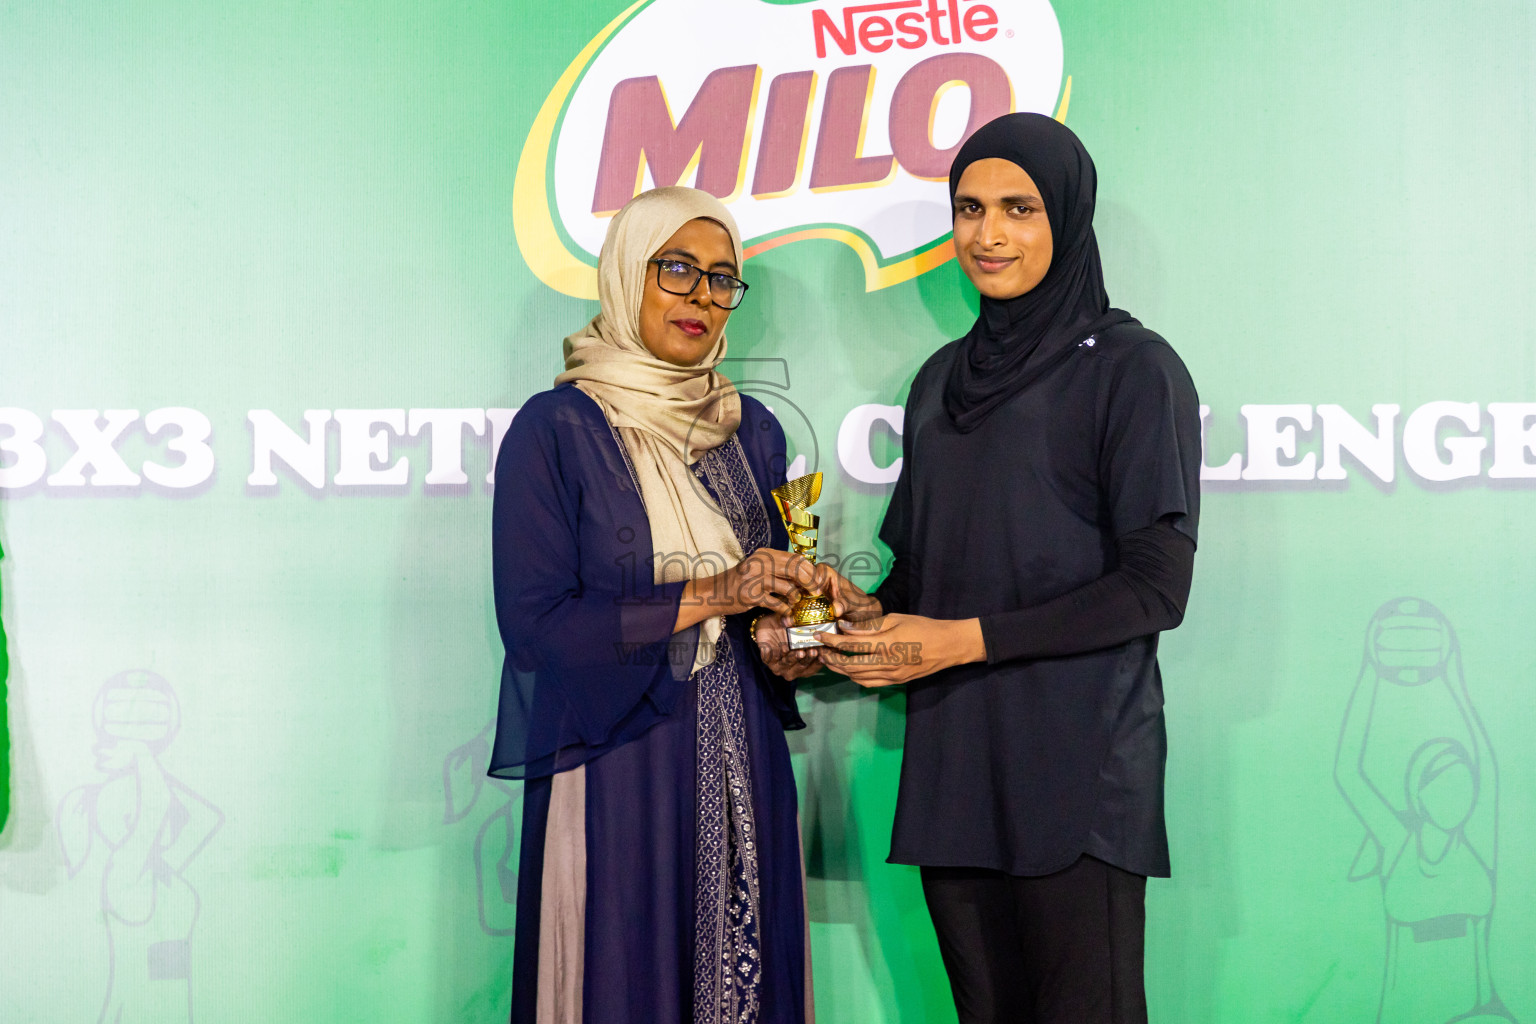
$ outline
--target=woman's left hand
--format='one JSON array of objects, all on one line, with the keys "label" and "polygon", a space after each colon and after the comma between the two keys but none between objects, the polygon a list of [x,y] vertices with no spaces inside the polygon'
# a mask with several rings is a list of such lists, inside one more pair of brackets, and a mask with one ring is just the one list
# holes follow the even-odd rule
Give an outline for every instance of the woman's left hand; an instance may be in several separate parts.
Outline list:
[{"label": "woman's left hand", "polygon": [[985,660],[985,648],[978,619],[948,620],[901,614],[891,614],[863,623],[839,622],[840,633],[821,635],[824,646],[819,652],[820,661],[865,687],[880,687],[904,683],[956,665]]},{"label": "woman's left hand", "polygon": [[755,630],[758,651],[765,665],[775,674],[788,681],[794,681],[819,672],[823,666],[816,656],[816,649],[810,648],[797,650],[789,648],[787,631],[781,616],[766,612],[759,619]]}]

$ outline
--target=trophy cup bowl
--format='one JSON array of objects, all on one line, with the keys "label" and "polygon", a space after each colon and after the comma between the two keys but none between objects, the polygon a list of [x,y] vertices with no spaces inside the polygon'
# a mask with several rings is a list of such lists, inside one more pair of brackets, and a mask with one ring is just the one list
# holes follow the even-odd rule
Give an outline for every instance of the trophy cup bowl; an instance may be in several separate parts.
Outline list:
[{"label": "trophy cup bowl", "polygon": [[[816,535],[820,518],[807,510],[819,499],[822,475],[818,472],[797,478],[771,491],[790,539],[790,550],[814,563],[816,559]],[[817,594],[803,596],[791,609],[791,623],[787,628],[789,648],[797,650],[822,645],[819,634],[837,631],[830,598]]]}]

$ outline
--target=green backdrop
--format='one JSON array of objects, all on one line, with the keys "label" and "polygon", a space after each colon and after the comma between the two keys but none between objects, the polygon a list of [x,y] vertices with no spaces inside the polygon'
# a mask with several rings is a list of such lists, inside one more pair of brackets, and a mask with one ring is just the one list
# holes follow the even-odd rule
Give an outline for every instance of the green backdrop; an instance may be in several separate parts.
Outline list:
[{"label": "green backdrop", "polygon": [[[497,1021],[508,1007],[518,788],[482,778],[501,654],[490,601],[487,469],[497,424],[560,369],[560,340],[595,311],[531,273],[513,227],[514,176],[537,113],[573,59],[626,7],[622,2],[0,3],[0,588],[9,656],[10,819],[0,837],[0,1016],[9,1021],[127,1020]],[[1101,175],[1097,224],[1111,298],[1167,337],[1187,362],[1210,414],[1201,546],[1186,624],[1162,641],[1169,723],[1168,814],[1176,876],[1149,885],[1148,988],[1154,1020],[1182,1023],[1536,1018],[1535,572],[1536,346],[1522,309],[1536,266],[1536,42],[1529,3],[1123,3],[1057,0],[1069,122],[1093,152]],[[855,479],[836,449],[854,407],[899,404],[920,361],[973,317],[974,298],[952,262],[874,292],[854,249],[813,237],[772,248],[747,262],[751,298],[731,320],[732,354],[785,421],[795,448],[828,473],[823,532],[834,556],[871,552],[889,487]],[[789,738],[801,786],[818,1015],[826,1023],[954,1020],[914,869],[886,865],[904,702],[826,676],[801,691],[809,728]],[[730,65],[731,18],[690,7],[676,56]],[[461,434],[464,477],[432,469],[440,409],[494,410]],[[884,425],[870,439],[873,464],[888,466],[900,443]],[[273,483],[260,482],[258,450],[277,444]],[[405,483],[368,475],[405,457]]]}]

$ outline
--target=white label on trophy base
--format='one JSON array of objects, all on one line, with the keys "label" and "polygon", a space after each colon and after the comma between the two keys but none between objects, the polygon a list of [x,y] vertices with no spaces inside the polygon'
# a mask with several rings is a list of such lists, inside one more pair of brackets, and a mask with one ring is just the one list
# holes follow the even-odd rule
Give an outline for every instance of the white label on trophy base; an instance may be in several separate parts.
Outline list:
[{"label": "white label on trophy base", "polygon": [[819,634],[829,632],[838,632],[835,621],[819,624],[787,627],[790,649],[804,649],[824,645],[818,638]]}]

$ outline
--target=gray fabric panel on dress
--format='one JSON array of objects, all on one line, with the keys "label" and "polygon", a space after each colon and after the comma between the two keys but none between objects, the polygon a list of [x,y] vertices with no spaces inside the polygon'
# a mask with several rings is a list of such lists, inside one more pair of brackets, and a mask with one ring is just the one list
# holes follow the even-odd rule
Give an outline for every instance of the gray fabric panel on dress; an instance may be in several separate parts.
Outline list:
[{"label": "gray fabric panel on dress", "polygon": [[541,896],[536,1024],[581,1024],[585,941],[585,919],[587,875],[585,765],[553,775],[544,850]]},{"label": "gray fabric panel on dress", "polygon": [[797,849],[799,861],[803,913],[804,991],[805,1024],[815,1024],[813,976],[812,972],[811,941],[809,929],[810,919],[804,855],[803,827],[797,810],[796,819]]}]

